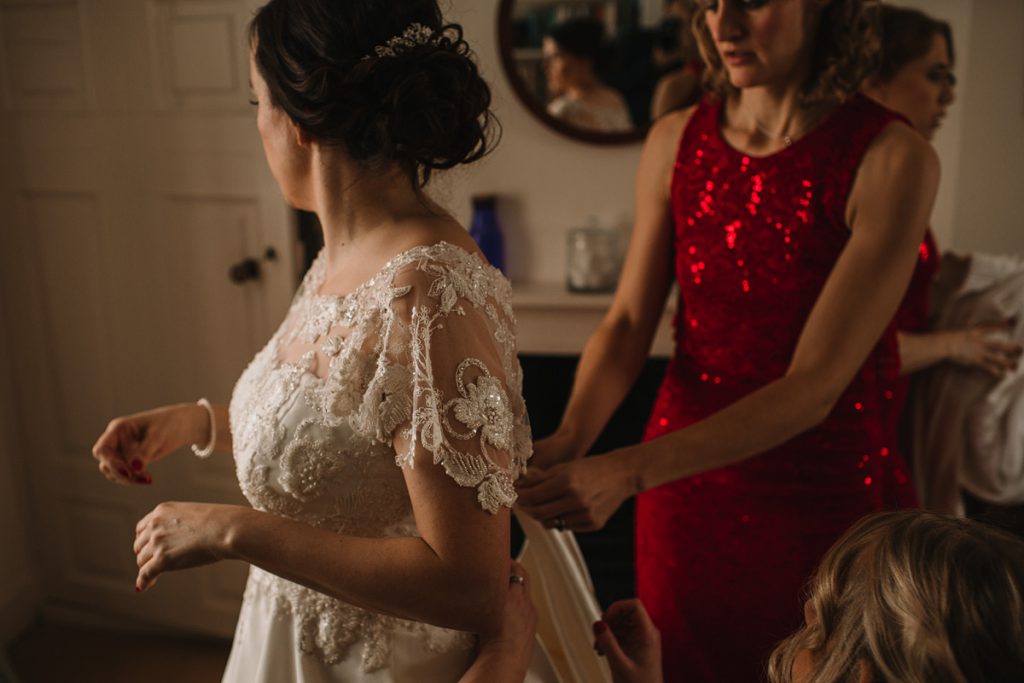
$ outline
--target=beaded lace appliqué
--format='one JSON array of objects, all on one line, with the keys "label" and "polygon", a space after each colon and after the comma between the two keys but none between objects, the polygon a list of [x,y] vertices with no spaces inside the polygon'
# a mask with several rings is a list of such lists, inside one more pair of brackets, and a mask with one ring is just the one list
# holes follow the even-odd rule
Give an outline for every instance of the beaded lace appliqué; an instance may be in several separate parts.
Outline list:
[{"label": "beaded lace appliqu\u00e9", "polygon": [[315,591],[286,581],[254,567],[251,572],[245,595],[247,601],[268,600],[278,616],[289,615],[295,620],[299,647],[302,652],[316,656],[327,664],[336,664],[349,656],[352,645],[362,640],[359,656],[361,669],[366,673],[384,668],[391,651],[393,634],[399,632],[412,633],[432,651],[442,653],[458,649],[467,650],[473,646],[475,639],[471,634],[450,630],[379,614],[346,604]]},{"label": "beaded lace appliqu\u00e9", "polygon": [[[481,506],[492,514],[515,503],[514,481],[531,453],[530,431],[522,398],[522,376],[516,355],[510,284],[499,273],[459,247],[442,243],[428,247],[417,247],[395,257],[375,277],[344,298],[316,295],[324,275],[320,259],[309,272],[282,326],[241,376],[231,402],[231,422],[239,482],[252,506],[344,534],[377,537],[418,535],[401,467],[440,465],[459,486],[474,487]],[[463,633],[386,616],[350,605],[253,568],[246,594],[248,600],[267,598],[275,613],[292,615],[301,649],[331,664],[347,658],[352,647],[360,643],[362,668],[369,672],[386,665],[396,629],[416,631],[436,651],[470,647],[472,639]],[[450,357],[455,334],[476,339],[481,353],[462,358]],[[295,347],[296,362],[282,362],[284,350]],[[396,453],[393,440],[400,435],[407,447]],[[431,454],[428,459],[417,458],[418,451]]]}]

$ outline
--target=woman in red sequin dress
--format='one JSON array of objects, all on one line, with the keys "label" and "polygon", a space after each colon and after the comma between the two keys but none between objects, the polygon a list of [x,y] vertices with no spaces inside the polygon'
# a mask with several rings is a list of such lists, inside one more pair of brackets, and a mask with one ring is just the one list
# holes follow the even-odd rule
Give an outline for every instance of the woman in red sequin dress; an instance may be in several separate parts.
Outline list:
[{"label": "woman in red sequin dress", "polygon": [[[627,497],[637,494],[636,544],[638,593],[662,633],[666,679],[672,681],[757,681],[773,645],[801,621],[801,587],[826,549],[856,520],[871,511],[917,504],[902,461],[885,437],[881,400],[899,368],[895,331],[890,323],[909,281],[934,198],[939,164],[928,143],[891,112],[854,91],[866,73],[873,28],[861,0],[707,0],[694,23],[717,97],[662,119],[651,128],[637,173],[635,229],[613,306],[584,350],[566,413],[556,434],[536,444],[535,462],[547,467],[520,480],[520,505],[549,526],[583,531],[599,528]],[[642,367],[673,280],[680,286],[674,351],[642,444],[582,459]]]},{"label": "woman in red sequin dress", "polygon": [[[937,20],[917,10],[883,5],[881,9],[881,56],[879,70],[866,83],[863,92],[890,109],[900,114],[922,135],[930,141],[941,124],[947,109],[955,98],[954,55],[952,32],[948,23]],[[895,317],[900,355],[900,376],[884,395],[888,405],[887,429],[893,442],[899,431],[900,417],[908,395],[910,374],[947,361],[982,370],[999,378],[1015,366],[1020,354],[1020,347],[996,332],[1005,331],[1005,325],[999,323],[971,328],[929,331],[930,290],[939,268],[939,253],[932,231],[928,230],[919,250],[919,257],[908,289]]]}]

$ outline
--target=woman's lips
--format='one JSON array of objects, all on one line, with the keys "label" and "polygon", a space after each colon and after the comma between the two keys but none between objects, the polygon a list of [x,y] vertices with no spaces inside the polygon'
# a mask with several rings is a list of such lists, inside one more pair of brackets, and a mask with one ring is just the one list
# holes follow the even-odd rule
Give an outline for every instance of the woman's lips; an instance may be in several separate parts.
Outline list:
[{"label": "woman's lips", "polygon": [[734,50],[727,50],[722,52],[723,59],[728,65],[735,66],[743,66],[752,63],[754,60],[754,56],[753,52]]}]

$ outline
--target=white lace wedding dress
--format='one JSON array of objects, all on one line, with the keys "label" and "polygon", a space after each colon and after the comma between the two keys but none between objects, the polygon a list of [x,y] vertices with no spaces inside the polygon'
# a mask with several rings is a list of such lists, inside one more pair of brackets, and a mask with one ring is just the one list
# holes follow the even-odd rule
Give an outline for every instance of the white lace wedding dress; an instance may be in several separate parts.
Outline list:
[{"label": "white lace wedding dress", "polygon": [[[516,353],[510,284],[499,272],[462,248],[443,243],[408,250],[392,258],[377,275],[344,297],[318,294],[326,270],[322,253],[305,277],[283,324],[240,377],[231,400],[230,416],[237,471],[242,491],[255,508],[347,535],[378,537],[418,535],[401,468],[411,466],[417,454],[427,450],[458,486],[475,487],[481,508],[492,513],[516,500],[513,485],[531,452],[531,436],[521,392],[522,377]],[[367,611],[252,567],[224,680],[241,683],[354,681],[431,683],[456,681],[472,659],[473,635]],[[391,440],[400,433],[410,448],[397,453]]]}]

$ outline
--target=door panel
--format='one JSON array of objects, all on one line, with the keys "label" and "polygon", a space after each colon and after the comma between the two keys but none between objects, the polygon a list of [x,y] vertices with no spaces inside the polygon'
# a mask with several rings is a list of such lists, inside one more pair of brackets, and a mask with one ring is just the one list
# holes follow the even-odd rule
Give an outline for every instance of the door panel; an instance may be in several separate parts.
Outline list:
[{"label": "door panel", "polygon": [[[0,156],[0,295],[10,316],[9,335],[33,507],[32,529],[50,605],[213,634],[229,635],[237,613],[246,566],[232,562],[162,577],[153,591],[141,596],[134,593],[135,566],[131,549],[136,521],[164,499],[242,503],[230,456],[199,460],[184,450],[153,466],[154,486],[122,488],[99,476],[89,448],[113,416],[204,396],[225,403],[237,376],[270,335],[287,308],[295,284],[294,225],[266,165],[247,98],[246,23],[259,0],[55,0],[0,0],[0,150],[11,152]],[[260,278],[237,285],[228,278],[229,266],[247,258],[260,259]],[[277,252],[274,261],[262,258],[269,246]]]},{"label": "door panel", "polygon": [[40,314],[44,344],[38,349],[50,369],[51,396],[55,399],[50,409],[60,428],[56,430],[63,454],[88,451],[95,440],[95,424],[103,422],[111,408],[109,353],[111,346],[107,328],[95,322],[103,320],[104,298],[103,275],[106,271],[102,256],[105,244],[97,194],[89,192],[37,192],[26,193],[25,199],[28,229],[34,240],[35,251],[34,284],[40,295]]}]

